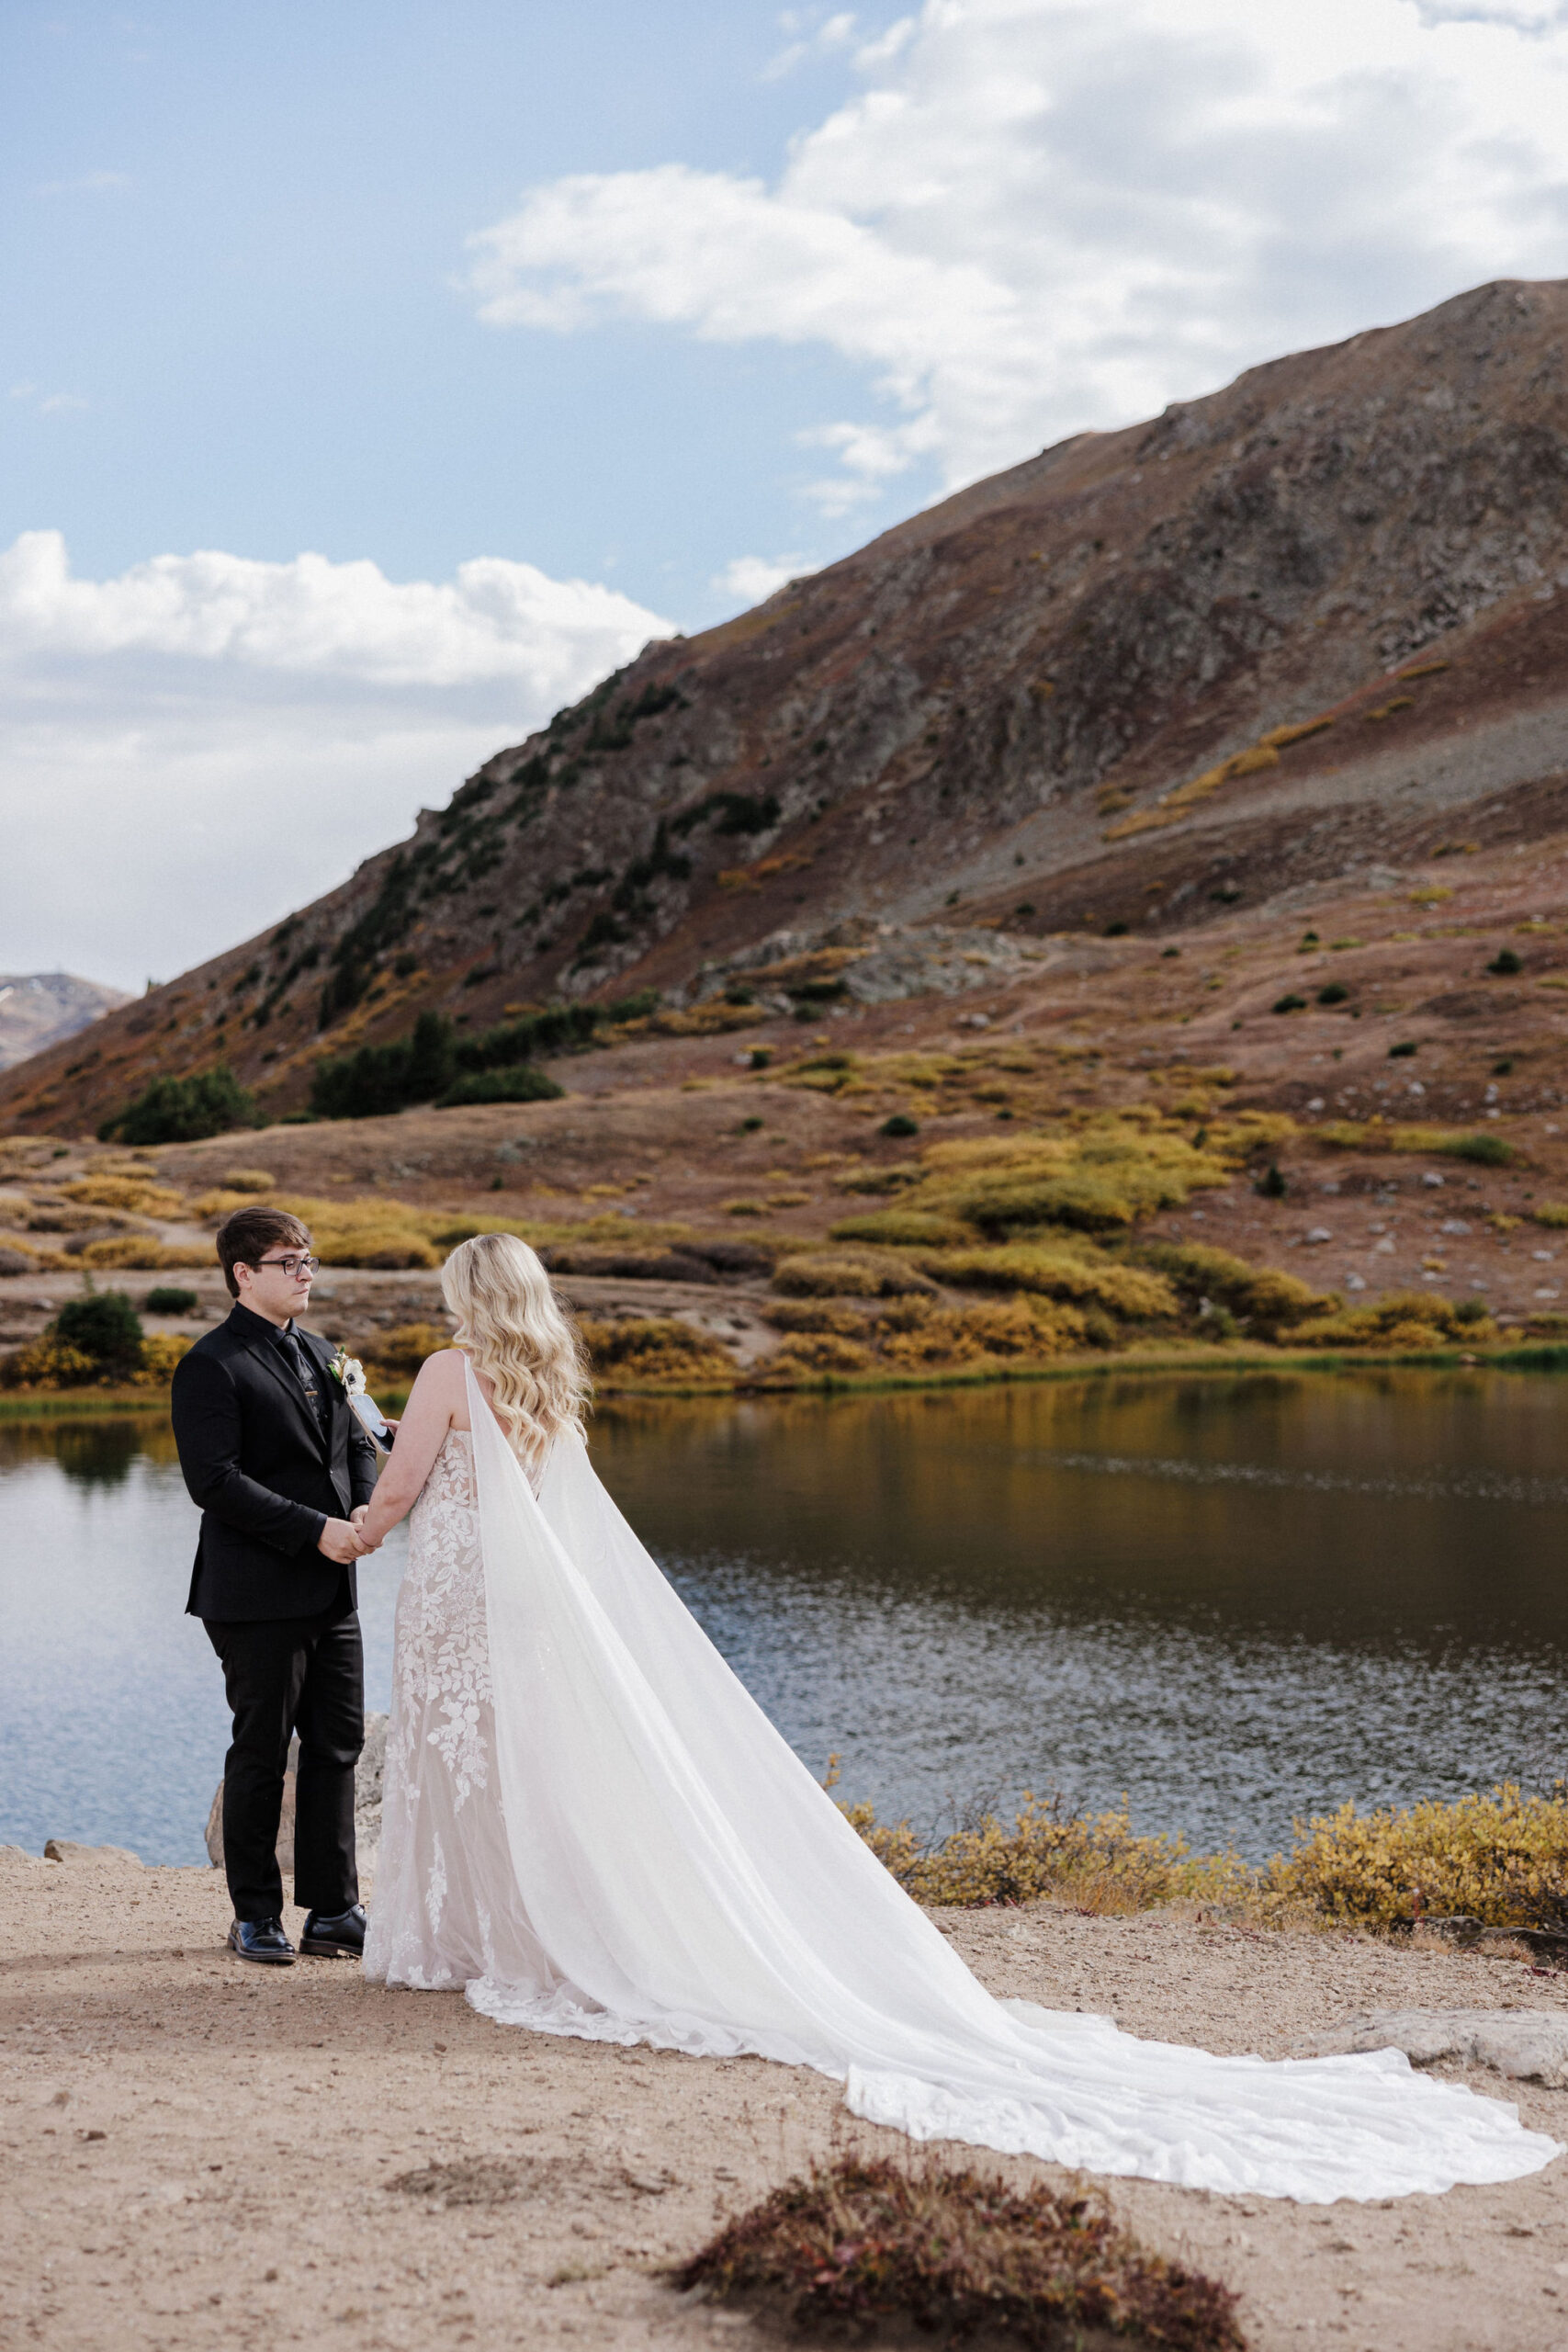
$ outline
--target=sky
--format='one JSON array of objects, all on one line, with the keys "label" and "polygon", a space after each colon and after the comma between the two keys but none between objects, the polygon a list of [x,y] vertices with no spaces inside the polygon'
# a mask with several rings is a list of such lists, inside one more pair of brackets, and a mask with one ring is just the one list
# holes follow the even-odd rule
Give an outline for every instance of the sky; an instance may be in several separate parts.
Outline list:
[{"label": "sky", "polygon": [[486,759],[657,637],[711,625],[959,486],[1081,429],[1115,426],[1217,387],[1255,362],[1401,319],[1487,278],[1568,277],[1568,0],[976,0],[850,11],[726,0],[386,0],[118,8],[9,0],[0,28],[0,973],[65,968],[126,989],[174,975],[334,886]]}]

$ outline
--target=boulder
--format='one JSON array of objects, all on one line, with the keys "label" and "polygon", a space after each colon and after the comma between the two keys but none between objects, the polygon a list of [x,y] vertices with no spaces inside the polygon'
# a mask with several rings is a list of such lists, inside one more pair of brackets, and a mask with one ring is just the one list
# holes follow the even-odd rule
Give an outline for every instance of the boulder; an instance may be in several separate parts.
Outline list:
[{"label": "boulder", "polygon": [[1398,2049],[1416,2065],[1428,2065],[1447,2057],[1492,2069],[1508,2077],[1568,2088],[1568,2017],[1555,2012],[1412,2009],[1366,2014],[1296,2045],[1297,2054],[1325,2055]]},{"label": "boulder", "polygon": [[70,1840],[51,1838],[46,1841],[43,1850],[44,1860],[59,1863],[128,1864],[139,1869],[144,1867],[141,1857],[128,1849],[113,1845],[91,1846]]},{"label": "boulder", "polygon": [[[367,1713],[365,1720],[365,1745],[355,1770],[355,1826],[358,1861],[362,1868],[373,1868],[380,1835],[382,1785],[389,1717],[386,1713]],[[291,1878],[293,1868],[293,1849],[299,1742],[297,1735],[290,1744],[280,1816],[276,1851],[279,1867]],[[206,1825],[205,1842],[213,1867],[221,1869],[224,1860],[222,1819],[223,1780],[219,1781]]]}]

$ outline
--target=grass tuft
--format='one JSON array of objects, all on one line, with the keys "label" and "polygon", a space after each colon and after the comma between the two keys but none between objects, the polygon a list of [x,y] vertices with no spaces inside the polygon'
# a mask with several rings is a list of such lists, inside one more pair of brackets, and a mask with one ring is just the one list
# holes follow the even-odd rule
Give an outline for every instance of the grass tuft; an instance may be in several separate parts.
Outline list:
[{"label": "grass tuft", "polygon": [[1087,2329],[1168,2352],[1245,2352],[1234,2291],[1222,2283],[1143,2249],[1110,2215],[1099,2199],[1035,2183],[1018,2190],[1000,2178],[929,2157],[907,2165],[851,2155],[789,2179],[748,2211],[727,2222],[712,2241],[670,2275],[683,2292],[705,2285],[716,2299],[784,2296],[796,2330],[814,2334],[825,2324],[869,2333],[883,2320],[910,2322],[923,2333],[963,2337],[984,2326],[1034,2352],[1081,2341]]}]

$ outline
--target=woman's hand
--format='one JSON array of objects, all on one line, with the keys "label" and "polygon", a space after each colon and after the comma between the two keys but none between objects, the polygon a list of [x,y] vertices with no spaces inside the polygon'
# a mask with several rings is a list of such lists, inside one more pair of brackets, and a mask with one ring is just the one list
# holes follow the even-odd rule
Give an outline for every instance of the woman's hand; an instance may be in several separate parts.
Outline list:
[{"label": "woman's hand", "polygon": [[415,1503],[465,1396],[463,1357],[457,1351],[444,1351],[424,1361],[399,1421],[389,1424],[397,1441],[382,1465],[377,1487],[358,1532],[369,1548],[378,1547]]}]

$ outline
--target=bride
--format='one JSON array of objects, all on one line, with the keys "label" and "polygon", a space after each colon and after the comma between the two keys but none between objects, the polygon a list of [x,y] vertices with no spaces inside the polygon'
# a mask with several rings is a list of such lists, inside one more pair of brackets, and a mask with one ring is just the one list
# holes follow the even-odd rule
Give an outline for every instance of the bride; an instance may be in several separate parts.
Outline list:
[{"label": "bride", "polygon": [[381,1844],[365,1958],[367,1975],[389,1986],[463,1990],[475,2008],[502,2025],[701,2054],[754,2053],[837,2077],[854,2113],[921,2140],[956,2140],[1103,2173],[1316,2201],[1430,2191],[1525,2176],[1562,2153],[1553,2140],[1521,2128],[1514,2107],[1414,2073],[1399,2052],[1277,2063],[1134,2040],[1105,2018],[992,1998],[878,1861],[732,1674],[616,1510],[591,1466],[582,1428],[587,1371],[538,1258],[515,1238],[487,1234],[456,1249],[442,1278],[457,1342],[423,1365],[361,1533],[373,1546],[412,1508],[408,1564],[399,1600]]}]

